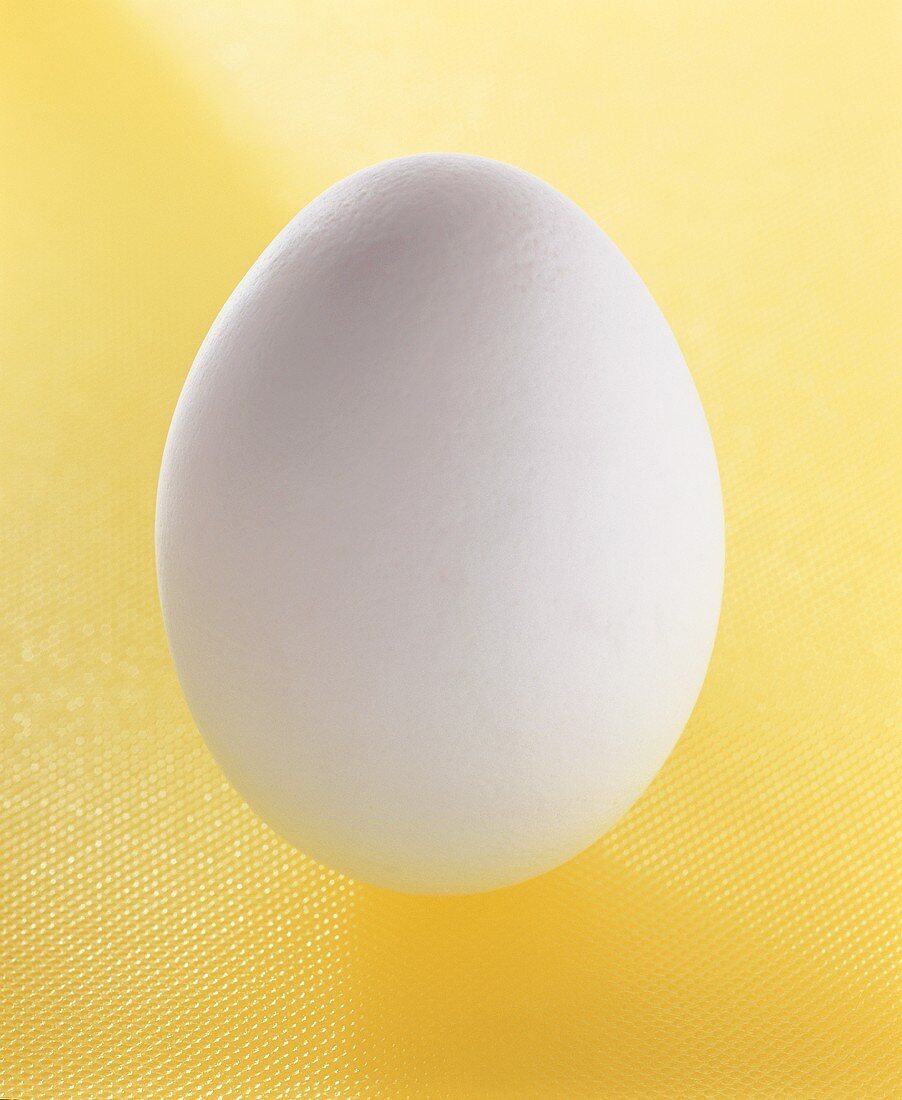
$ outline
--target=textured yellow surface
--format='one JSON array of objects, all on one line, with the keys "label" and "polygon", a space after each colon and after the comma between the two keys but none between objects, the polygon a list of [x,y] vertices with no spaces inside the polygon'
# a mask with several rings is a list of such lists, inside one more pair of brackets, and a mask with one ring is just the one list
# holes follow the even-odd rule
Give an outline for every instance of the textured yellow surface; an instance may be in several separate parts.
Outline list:
[{"label": "textured yellow surface", "polygon": [[[899,869],[898,593],[900,113],[898,9],[888,3],[582,3],[228,0],[7,0],[0,22],[2,145],[0,340],[0,1096],[26,1100],[111,1097],[887,1097],[900,1094]],[[156,474],[168,420],[195,350],[219,306],[256,255],[294,211],[332,181],[373,160],[428,148],[478,152],[519,164],[558,185],[597,218],[642,273],[677,333],[706,405],[721,464],[728,530],[728,573],[721,631],[706,686],[686,733],[658,780],[619,827],[570,865],[517,889],[471,898],[417,900],[350,883],[291,850],[258,821],[224,782],[190,722],[166,650],[154,588],[152,521]]]}]

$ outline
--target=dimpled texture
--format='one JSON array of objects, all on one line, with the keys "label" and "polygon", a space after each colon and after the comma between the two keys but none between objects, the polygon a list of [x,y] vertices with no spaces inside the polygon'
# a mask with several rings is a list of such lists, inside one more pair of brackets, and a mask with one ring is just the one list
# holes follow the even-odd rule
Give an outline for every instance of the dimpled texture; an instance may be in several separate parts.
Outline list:
[{"label": "dimpled texture", "polygon": [[[0,1096],[26,1100],[261,1100],[411,1098],[884,1100],[901,1094],[899,1028],[898,459],[899,82],[895,4],[761,4],[455,0],[337,4],[332,0],[143,0],[138,12],[116,0],[7,0],[0,33],[0,236],[0,982]],[[436,147],[486,153],[552,180],[605,228],[646,279],[692,367],[717,450],[729,538],[723,609],[710,670],[689,724],[659,775],[623,820],[580,857],[519,887],[464,897],[420,897],[381,891],[324,869],[267,828],[223,777],[188,713],[162,630],[150,533],[164,436],[190,363],[221,305],[266,244],[306,202],[362,165]]]},{"label": "dimpled texture", "polygon": [[161,471],[157,511],[157,556],[164,621],[188,704],[216,757],[254,808],[301,849],[356,878],[405,891],[458,893],[502,887],[548,870],[586,847],[623,814],[656,773],[686,722],[707,668],[721,602],[724,526],[714,452],[697,394],[672,335],[644,285],[598,227],[562,194],[523,171],[483,158],[437,154],[398,159],[354,174],[308,205],[270,246],[223,308],[198,355],[174,415]]}]

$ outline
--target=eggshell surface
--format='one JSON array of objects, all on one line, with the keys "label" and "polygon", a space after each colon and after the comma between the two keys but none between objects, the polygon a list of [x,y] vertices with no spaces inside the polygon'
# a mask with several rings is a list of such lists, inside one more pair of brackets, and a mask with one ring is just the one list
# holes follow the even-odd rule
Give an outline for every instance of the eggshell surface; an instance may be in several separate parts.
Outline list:
[{"label": "eggshell surface", "polygon": [[228,777],[256,811],[300,850],[353,877],[399,890],[432,893],[473,892],[511,884],[549,870],[584,849],[621,817],[655,776],[689,718],[708,665],[720,609],[724,554],[721,494],[714,451],[697,392],[669,327],[640,278],[592,219],[557,191],[524,171],[475,156],[432,154],[384,162],[341,181],[307,206],[265,251],[225,305],[202,345],[179,400],[165,449],[157,502],[157,562],[164,621],[182,687],[195,720]]}]

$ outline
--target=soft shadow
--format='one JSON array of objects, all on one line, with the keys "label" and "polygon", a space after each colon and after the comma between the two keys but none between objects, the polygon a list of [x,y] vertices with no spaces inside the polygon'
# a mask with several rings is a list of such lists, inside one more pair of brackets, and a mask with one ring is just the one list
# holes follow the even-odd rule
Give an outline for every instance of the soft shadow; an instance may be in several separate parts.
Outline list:
[{"label": "soft shadow", "polygon": [[[452,898],[414,898],[361,886],[350,901],[349,966],[340,994],[365,1037],[356,1036],[354,1045],[377,1050],[389,1043],[396,1051],[397,1087],[414,1089],[425,1080],[437,1096],[580,1096],[657,1094],[665,1080],[676,1096],[740,1086],[763,1089],[788,1042],[798,1057],[829,1077],[831,1064],[843,1058],[829,1040],[817,1041],[817,1021],[800,1017],[825,1002],[810,995],[820,985],[824,998],[836,997],[829,975],[799,961],[751,928],[729,903],[729,890],[701,899],[659,871],[626,866],[621,831],[641,827],[635,811],[619,829],[569,864],[533,882],[492,894]],[[773,1007],[797,1001],[792,1029]]]}]

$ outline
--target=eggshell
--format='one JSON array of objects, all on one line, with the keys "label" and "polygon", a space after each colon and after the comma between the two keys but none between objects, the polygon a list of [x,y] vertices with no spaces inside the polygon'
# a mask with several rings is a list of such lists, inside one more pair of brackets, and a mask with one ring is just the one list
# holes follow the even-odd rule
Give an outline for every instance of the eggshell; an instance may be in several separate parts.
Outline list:
[{"label": "eggshell", "polygon": [[521,170],[473,156],[434,154],[384,162],[339,182],[301,211],[260,257],[213,324],[185,384],[166,444],[158,494],[157,543],[159,584],[166,629],[184,693],[199,727],[224,771],[256,811],[303,852],[360,880],[414,892],[471,892],[512,884],[551,869],[585,848],[623,815],[657,773],[690,715],[708,666],[721,600],[724,552],[721,496],[714,451],[697,392],[673,336],[647,289],[619,251],[587,215],[553,188]]}]

